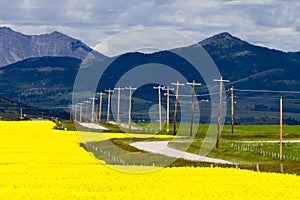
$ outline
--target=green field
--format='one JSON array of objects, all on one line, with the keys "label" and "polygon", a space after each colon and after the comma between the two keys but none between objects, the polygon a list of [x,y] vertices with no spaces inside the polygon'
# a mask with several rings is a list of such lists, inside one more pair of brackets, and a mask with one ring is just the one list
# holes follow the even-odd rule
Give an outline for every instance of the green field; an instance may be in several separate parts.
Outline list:
[{"label": "green field", "polygon": [[[283,160],[279,159],[279,125],[239,125],[235,126],[234,133],[231,133],[231,126],[224,125],[220,139],[220,148],[213,147],[209,152],[207,156],[213,158],[217,158],[230,161],[238,165],[213,164],[212,166],[229,167],[236,167],[255,170],[265,171],[276,172],[280,172],[280,165],[283,164],[283,172],[300,174],[300,142],[293,143],[287,142],[283,142]],[[85,148],[94,154],[98,159],[103,160],[109,164],[142,165],[169,166],[210,166],[212,163],[197,162],[180,159],[176,160],[162,155],[141,151],[128,144],[139,141],[155,141],[170,140],[169,147],[188,152],[198,154],[202,146],[202,142],[206,135],[208,129],[208,125],[204,124],[193,126],[193,130],[197,130],[197,134],[193,138],[189,137],[189,130],[190,126],[187,124],[182,124],[176,127],[181,129],[180,137],[180,142],[175,140],[167,139],[155,138],[155,135],[173,134],[171,126],[170,132],[166,132],[166,126],[162,131],[155,134],[149,134],[147,138],[140,138],[132,136],[131,138],[121,139],[117,138],[98,142],[96,141],[85,144]],[[300,140],[300,126],[283,125],[283,141],[288,140]],[[152,124],[147,126],[146,124],[138,124],[144,127],[143,131],[148,130],[157,130],[159,124]],[[101,123],[102,126],[106,126],[112,132],[117,132],[121,130],[115,126],[104,123]],[[72,129],[72,123],[64,123],[71,129]]]}]

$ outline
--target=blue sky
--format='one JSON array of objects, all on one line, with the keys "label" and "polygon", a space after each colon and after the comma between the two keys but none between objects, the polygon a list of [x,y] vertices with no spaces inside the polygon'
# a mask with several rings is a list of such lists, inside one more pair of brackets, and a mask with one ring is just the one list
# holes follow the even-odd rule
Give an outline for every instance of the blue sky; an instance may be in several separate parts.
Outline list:
[{"label": "blue sky", "polygon": [[285,51],[300,51],[300,5],[298,0],[226,0],[131,0],[67,0],[63,1],[59,0],[18,0],[14,1],[8,0],[1,0],[0,26],[9,26],[18,31],[28,34],[38,34],[49,33],[56,30],[64,33],[79,39],[93,47],[105,39],[117,33],[135,28],[148,27],[156,27],[169,28],[186,34],[196,40],[200,41],[215,34],[226,31],[251,43]]}]

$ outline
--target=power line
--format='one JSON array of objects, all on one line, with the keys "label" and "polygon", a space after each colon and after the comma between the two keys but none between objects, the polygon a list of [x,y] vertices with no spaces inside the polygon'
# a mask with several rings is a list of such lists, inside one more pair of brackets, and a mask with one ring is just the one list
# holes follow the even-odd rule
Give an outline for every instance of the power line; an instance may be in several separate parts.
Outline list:
[{"label": "power line", "polygon": [[296,91],[280,90],[262,90],[246,89],[234,89],[235,91],[242,92],[250,92],[265,93],[280,93],[295,94],[300,94],[300,91]]},{"label": "power line", "polygon": [[[214,93],[200,94],[196,95],[196,94],[193,96],[198,97],[202,97],[207,96],[218,95],[221,93],[219,92],[214,92]],[[177,96],[181,97],[190,97],[193,95],[188,95],[187,95],[182,94]],[[229,89],[227,90],[223,91],[225,92],[229,92],[231,90]],[[170,94],[170,96],[176,96],[176,94],[174,95],[175,94]]]},{"label": "power line", "polygon": [[252,96],[239,96],[235,95],[235,98],[238,99],[263,99],[274,100],[278,100],[278,98],[272,97],[257,96],[256,97]]}]

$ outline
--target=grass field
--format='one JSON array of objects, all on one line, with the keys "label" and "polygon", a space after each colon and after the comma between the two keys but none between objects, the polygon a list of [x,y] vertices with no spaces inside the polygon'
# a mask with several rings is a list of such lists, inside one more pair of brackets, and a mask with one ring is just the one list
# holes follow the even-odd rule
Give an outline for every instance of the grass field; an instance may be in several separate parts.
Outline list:
[{"label": "grass field", "polygon": [[[283,150],[283,161],[279,160],[279,126],[275,125],[243,125],[235,126],[234,133],[231,133],[231,126],[225,125],[222,132],[221,139],[221,148],[217,149],[213,148],[209,150],[208,157],[216,158],[230,161],[238,164],[239,168],[272,172],[280,172],[300,174],[300,143],[284,143]],[[210,163],[196,162],[187,161],[182,159],[177,160],[164,156],[156,154],[143,152],[128,145],[133,142],[142,141],[160,141],[164,139],[157,137],[164,134],[172,135],[172,129],[167,133],[165,128],[156,134],[144,134],[127,136],[126,138],[118,138],[99,142],[90,142],[88,150],[94,154],[98,159],[103,160],[110,164],[120,164],[124,163],[132,165],[169,166],[210,166]],[[197,130],[197,134],[194,138],[188,137],[189,133],[189,124],[181,124],[181,137],[180,142],[173,141],[172,138],[166,138],[163,140],[170,140],[169,146],[176,149],[186,151],[191,153],[198,154],[202,146],[202,143],[209,125],[202,124],[198,126],[194,125],[193,129]],[[284,140],[299,140],[300,136],[300,126],[291,126],[285,125],[283,128],[283,136]],[[147,129],[156,130],[159,124],[150,124]],[[101,125],[105,126],[113,130],[117,130],[114,126],[103,123]],[[214,164],[215,166],[226,167],[237,167],[234,165],[230,165]],[[273,143],[265,143],[271,140],[278,141]],[[283,163],[283,169],[280,167]],[[142,127],[146,126],[144,123]]]},{"label": "grass field", "polygon": [[[125,173],[114,170],[103,162],[96,159],[82,147],[79,146],[81,142],[76,132],[72,131],[60,131],[52,129],[55,124],[51,122],[0,122],[0,178],[0,194],[2,199],[273,199],[297,199],[300,194],[299,176],[273,173],[260,173],[244,170],[213,168],[184,167],[159,169],[155,167],[123,166],[119,168],[130,169],[134,172],[138,172],[148,168],[157,170],[151,173]],[[108,133],[107,137],[126,137],[126,134],[114,134]],[[104,138],[95,133],[83,133],[93,138]]]}]

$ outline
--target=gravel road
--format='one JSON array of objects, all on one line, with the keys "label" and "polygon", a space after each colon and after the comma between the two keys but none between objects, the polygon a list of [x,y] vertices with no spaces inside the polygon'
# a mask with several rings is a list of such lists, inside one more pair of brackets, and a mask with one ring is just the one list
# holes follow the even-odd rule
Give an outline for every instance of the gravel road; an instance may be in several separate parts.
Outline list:
[{"label": "gravel road", "polygon": [[139,142],[131,143],[130,145],[141,150],[147,151],[148,152],[160,154],[165,155],[170,157],[181,158],[186,159],[184,160],[199,161],[212,163],[227,164],[236,164],[225,160],[212,158],[207,157],[189,153],[171,148],[167,146],[168,142],[169,141],[158,141],[156,142]]}]

